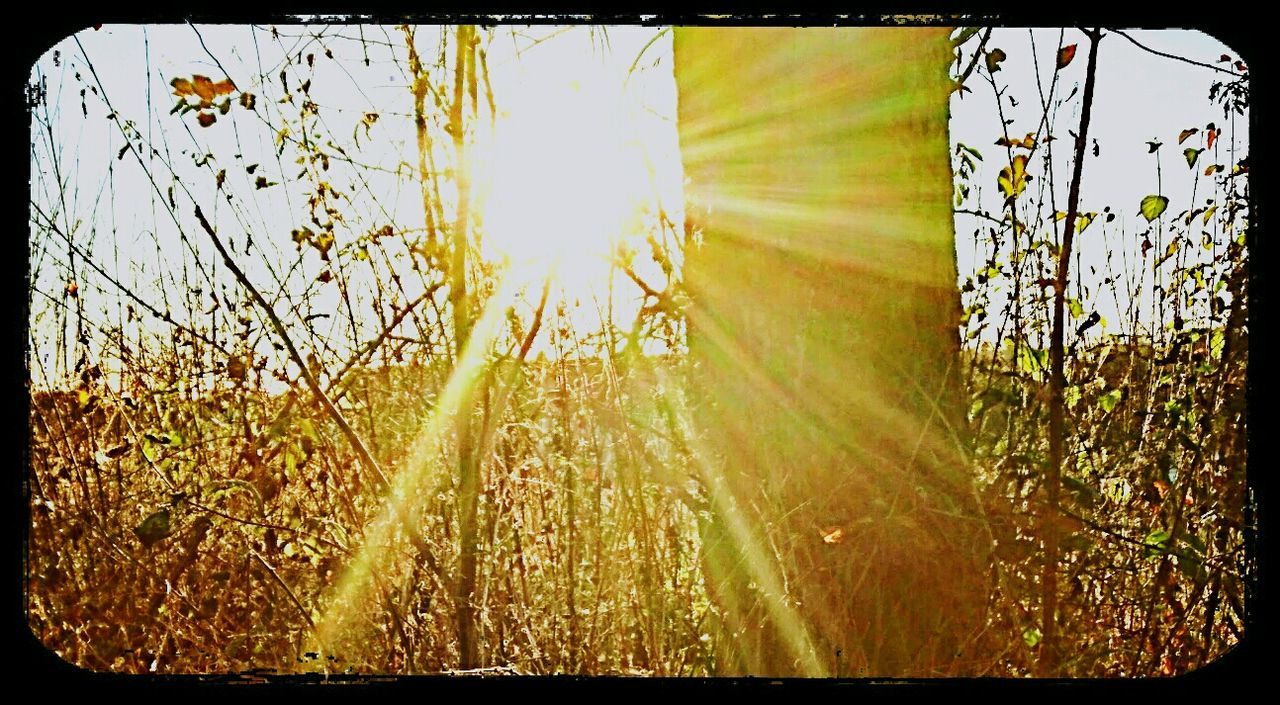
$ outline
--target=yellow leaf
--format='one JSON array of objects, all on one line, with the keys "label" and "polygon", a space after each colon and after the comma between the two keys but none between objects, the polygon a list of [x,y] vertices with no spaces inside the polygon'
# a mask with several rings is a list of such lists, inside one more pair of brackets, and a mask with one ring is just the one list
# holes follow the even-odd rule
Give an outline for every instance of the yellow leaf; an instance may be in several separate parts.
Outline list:
[{"label": "yellow leaf", "polygon": [[1005,196],[1006,200],[1014,198],[1024,190],[1029,179],[1025,169],[1029,158],[1025,155],[1017,155],[1013,160],[1010,166],[1003,168],[998,179],[998,185]]},{"label": "yellow leaf", "polygon": [[821,534],[823,542],[832,545],[841,543],[844,536],[844,532],[842,528],[833,526],[821,530]]}]

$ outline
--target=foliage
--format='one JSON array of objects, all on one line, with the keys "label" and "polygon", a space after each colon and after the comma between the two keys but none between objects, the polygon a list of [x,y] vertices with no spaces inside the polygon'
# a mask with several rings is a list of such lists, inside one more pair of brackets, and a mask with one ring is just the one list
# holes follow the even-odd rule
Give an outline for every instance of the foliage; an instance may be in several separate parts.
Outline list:
[{"label": "foliage", "polygon": [[[86,121],[105,120],[114,129],[110,151],[146,168],[154,204],[181,232],[182,252],[156,252],[150,282],[132,283],[82,231],[61,197],[73,156],[60,153],[49,106],[35,107],[32,160],[54,175],[32,186],[32,345],[54,359],[33,353],[29,457],[28,624],[43,644],[71,663],[91,669],[136,672],[314,671],[400,673],[447,672],[459,665],[454,588],[460,570],[459,439],[448,431],[418,456],[423,431],[448,403],[448,382],[458,367],[450,279],[458,196],[454,138],[474,139],[503,97],[489,94],[484,50],[503,30],[480,31],[475,91],[454,93],[449,31],[429,50],[421,39],[379,44],[337,27],[317,34],[271,28],[269,42],[307,47],[261,76],[167,76],[177,101],[169,119],[201,127],[185,157],[110,107],[85,56],[75,69]],[[1069,459],[1060,513],[1045,504],[1048,334],[1059,232],[1044,155],[1066,101],[1053,100],[1025,126],[994,117],[996,151],[955,144],[955,205],[984,256],[962,277],[964,358],[976,473],[996,556],[988,625],[994,643],[984,673],[1015,676],[1032,673],[1045,626],[1038,622],[1044,521],[1057,521],[1064,537],[1057,619],[1069,676],[1126,676],[1182,673],[1218,658],[1242,637],[1252,504],[1244,482],[1248,329],[1248,160],[1226,148],[1249,100],[1246,66],[1208,90],[1228,120],[1158,137],[1185,147],[1186,179],[1209,180],[1207,199],[1170,204],[1158,177],[1138,209],[1147,229],[1128,236],[1104,271],[1071,272],[1066,381]],[[476,609],[482,667],[517,673],[708,675],[721,670],[725,637],[703,578],[698,526],[709,511],[690,459],[697,435],[685,424],[681,253],[698,239],[655,206],[645,213],[638,244],[618,244],[614,267],[645,302],[631,328],[583,329],[577,303],[515,300],[485,350],[471,418],[480,451]],[[335,591],[383,516],[387,487],[360,458],[334,413],[303,383],[303,364],[388,477],[421,471],[403,502],[415,508],[375,549],[383,557],[331,644],[316,645],[317,625],[333,607]],[[371,60],[404,70],[403,103],[344,113],[324,103],[326,67]],[[1002,99],[1001,68],[1028,59],[990,48],[972,27],[956,37],[961,60]],[[479,311],[496,296],[502,265],[481,259],[483,219],[468,232],[467,302]],[[218,232],[229,248],[220,256],[196,238],[188,207],[210,197],[187,186],[194,172],[219,199]],[[1113,238],[1133,204],[1090,204],[1075,226],[1082,237]],[[834,550],[857,551],[879,528],[823,526],[813,536]],[[225,260],[249,263],[273,310],[269,315],[221,268]],[[417,143],[415,166],[382,152],[393,124],[408,126]],[[231,132],[266,143],[262,158],[200,146]],[[288,226],[269,232],[234,225],[257,220],[289,191]],[[1072,43],[1046,52],[1055,74],[1080,70]],[[1098,303],[1124,290],[1124,321],[1102,323]],[[387,201],[388,183],[422,196],[408,211]],[[553,354],[526,356],[525,340],[539,334]],[[466,135],[450,135],[454,107],[467,110]],[[1001,166],[995,184],[977,181],[989,159]],[[292,360],[271,314],[307,360]],[[983,210],[982,189],[995,185],[995,212]]]}]

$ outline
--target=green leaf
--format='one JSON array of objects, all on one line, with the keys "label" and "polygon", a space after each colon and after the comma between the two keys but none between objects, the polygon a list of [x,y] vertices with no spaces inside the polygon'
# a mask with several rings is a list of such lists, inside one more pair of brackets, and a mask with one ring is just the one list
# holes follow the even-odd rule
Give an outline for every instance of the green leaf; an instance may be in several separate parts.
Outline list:
[{"label": "green leaf", "polygon": [[1157,218],[1166,210],[1168,203],[1168,198],[1158,195],[1150,195],[1143,198],[1140,205],[1141,214],[1149,223]]},{"label": "green leaf", "polygon": [[149,547],[171,534],[170,515],[168,509],[162,509],[145,518],[133,531],[145,547]]},{"label": "green leaf", "polygon": [[1048,349],[1034,349],[1027,345],[1022,345],[1019,350],[1019,366],[1024,372],[1032,374],[1038,373],[1046,369],[1048,365]]},{"label": "green leaf", "polygon": [[1122,393],[1120,389],[1114,389],[1098,397],[1098,405],[1106,412],[1111,412],[1120,400]]},{"label": "green leaf", "polygon": [[1064,389],[1064,400],[1068,408],[1074,408],[1079,402],[1081,400],[1082,394],[1080,387],[1076,385],[1073,385]]},{"label": "green leaf", "polygon": [[1163,529],[1155,529],[1143,540],[1145,545],[1158,548],[1164,548],[1172,536],[1170,531]]},{"label": "green leaf", "polygon": [[1215,329],[1210,335],[1209,350],[1213,358],[1220,359],[1223,353],[1225,346],[1225,335],[1222,329]]},{"label": "green leaf", "polygon": [[965,151],[972,155],[979,160],[983,160],[982,154],[977,150],[963,143],[957,143],[957,148]]},{"label": "green leaf", "polygon": [[990,74],[1000,70],[999,63],[1007,58],[1007,54],[998,47],[989,51],[986,58],[986,66]]},{"label": "green leaf", "polygon": [[1193,167],[1203,149],[1188,148],[1184,150],[1184,157],[1186,158],[1189,168]]},{"label": "green leaf", "polygon": [[310,419],[303,418],[299,420],[298,425],[299,429],[305,438],[306,437],[316,443],[320,443],[320,438],[313,424]]},{"label": "green leaf", "polygon": [[981,28],[977,27],[961,27],[958,34],[952,41],[952,45],[957,47],[963,44],[979,32]]},{"label": "green leaf", "polygon": [[1024,640],[1028,646],[1034,648],[1041,640],[1042,636],[1039,629],[1032,627],[1024,630],[1022,635]]},{"label": "green leaf", "polygon": [[1081,213],[1077,214],[1077,218],[1075,224],[1075,232],[1078,234],[1082,232],[1090,225],[1097,216],[1097,212],[1089,212],[1087,213]]},{"label": "green leaf", "polygon": [[1070,314],[1072,318],[1078,318],[1084,315],[1084,311],[1083,306],[1079,300],[1074,298],[1068,298],[1067,303],[1070,310]]}]

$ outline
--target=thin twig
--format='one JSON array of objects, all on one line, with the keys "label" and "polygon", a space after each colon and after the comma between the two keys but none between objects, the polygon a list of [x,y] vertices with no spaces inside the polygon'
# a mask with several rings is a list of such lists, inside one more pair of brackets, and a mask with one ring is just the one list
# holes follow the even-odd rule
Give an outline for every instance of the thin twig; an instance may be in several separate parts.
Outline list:
[{"label": "thin twig", "polygon": [[316,628],[316,626],[308,611],[302,605],[294,593],[278,574],[275,570],[257,551],[250,547],[248,552],[265,568],[275,581],[281,587],[314,632]]},{"label": "thin twig", "polygon": [[1108,30],[1127,39],[1136,46],[1152,54],[1166,58],[1183,62],[1192,65],[1228,74],[1234,77],[1239,77],[1242,75],[1227,69],[1191,59],[1153,49],[1142,44],[1125,32],[1117,29]]},{"label": "thin twig", "polygon": [[964,82],[971,74],[975,68],[984,48],[992,33],[993,28],[988,26],[968,66],[956,81],[957,87],[962,87]]},{"label": "thin twig", "polygon": [[225,264],[269,319],[293,361],[299,366],[303,378],[309,388],[342,431],[367,469],[377,477],[385,490],[390,487],[389,481],[363,442],[320,386],[318,381],[300,354],[280,319],[258,290],[234,261],[198,206],[195,206],[195,214],[202,227],[210,237],[215,247],[223,258]]}]

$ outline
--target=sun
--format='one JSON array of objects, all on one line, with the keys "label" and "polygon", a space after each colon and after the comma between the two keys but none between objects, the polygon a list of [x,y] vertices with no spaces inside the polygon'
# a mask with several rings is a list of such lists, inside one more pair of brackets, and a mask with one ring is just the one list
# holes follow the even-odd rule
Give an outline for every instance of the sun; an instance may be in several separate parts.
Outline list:
[{"label": "sun", "polygon": [[516,268],[555,268],[562,285],[575,278],[582,283],[607,272],[610,247],[624,232],[644,193],[635,181],[636,161],[627,146],[619,109],[575,81],[558,90],[540,90],[537,95],[509,96],[511,108],[496,122],[491,144],[482,149],[477,182],[481,204],[483,242],[493,255],[507,260]]},{"label": "sun", "polygon": [[474,167],[482,256],[508,265],[507,273],[533,286],[552,276],[554,297],[568,302],[600,300],[609,291],[610,255],[620,241],[643,241],[644,214],[656,212],[661,193],[679,193],[679,171],[673,126],[667,134],[654,127],[653,104],[667,102],[674,113],[674,97],[636,89],[641,83],[626,81],[628,56],[597,55],[590,48],[568,41],[537,47],[541,55],[528,54],[503,71],[495,71],[496,120],[476,144]]}]

